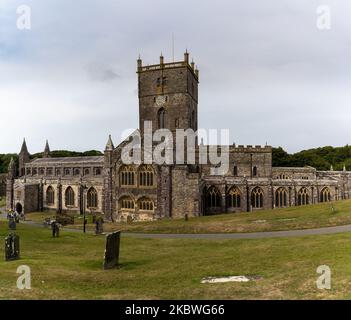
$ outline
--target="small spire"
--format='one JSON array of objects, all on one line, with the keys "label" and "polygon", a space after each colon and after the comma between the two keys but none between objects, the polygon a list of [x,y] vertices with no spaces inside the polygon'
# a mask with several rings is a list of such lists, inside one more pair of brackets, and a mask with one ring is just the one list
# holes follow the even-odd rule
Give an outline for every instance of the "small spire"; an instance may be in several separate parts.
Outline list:
[{"label": "small spire", "polygon": [[49,144],[47,139],[46,142],[46,143],[43,155],[43,158],[49,158],[50,156],[50,149]]},{"label": "small spire", "polygon": [[111,135],[109,135],[108,141],[105,148],[105,151],[112,151],[114,150],[114,146]]},{"label": "small spire", "polygon": [[334,171],[333,165],[330,166],[330,171]]},{"label": "small spire", "polygon": [[346,167],[344,163],[343,167],[343,171],[346,172]]},{"label": "small spire", "polygon": [[21,154],[25,153],[29,153],[27,147],[25,138],[24,137],[23,141],[20,153],[23,153]]}]

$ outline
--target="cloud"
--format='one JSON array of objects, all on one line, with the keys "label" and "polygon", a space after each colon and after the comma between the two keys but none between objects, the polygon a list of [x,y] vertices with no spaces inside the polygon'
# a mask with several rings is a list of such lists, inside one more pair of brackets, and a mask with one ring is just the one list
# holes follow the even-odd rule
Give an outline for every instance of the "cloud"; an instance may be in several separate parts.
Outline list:
[{"label": "cloud", "polygon": [[140,52],[144,64],[156,64],[161,50],[167,62],[172,59],[172,32],[175,37],[175,57],[180,60],[186,47],[200,69],[199,106],[199,125],[203,128],[229,128],[236,144],[272,144],[293,151],[323,145],[342,145],[350,143],[351,129],[350,101],[351,45],[349,38],[351,4],[345,1],[323,1],[323,5],[329,5],[332,13],[332,28],[328,31],[321,31],[316,28],[317,11],[320,1],[288,0],[251,0],[240,2],[226,0],[178,1],[151,0],[146,2],[106,0],[102,3],[96,0],[78,0],[73,2],[58,0],[45,1],[29,0],[24,2],[32,8],[32,28],[29,32],[16,30],[16,9],[23,1],[3,0],[0,6],[0,152],[17,152],[25,135],[31,152],[41,151],[48,137],[52,149],[70,149],[74,150],[103,149],[110,132],[117,144],[124,129],[138,127],[138,113],[136,60]]}]

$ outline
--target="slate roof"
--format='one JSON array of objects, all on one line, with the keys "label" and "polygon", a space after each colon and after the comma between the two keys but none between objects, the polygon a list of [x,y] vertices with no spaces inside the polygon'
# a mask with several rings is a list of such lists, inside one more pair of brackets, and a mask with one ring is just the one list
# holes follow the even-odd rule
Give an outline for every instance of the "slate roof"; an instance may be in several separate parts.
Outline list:
[{"label": "slate roof", "polygon": [[101,166],[104,162],[104,156],[85,156],[83,157],[72,157],[52,158],[39,158],[35,159],[30,162],[32,164],[50,164],[48,165],[55,164],[78,164],[76,165],[87,163],[100,164]]}]

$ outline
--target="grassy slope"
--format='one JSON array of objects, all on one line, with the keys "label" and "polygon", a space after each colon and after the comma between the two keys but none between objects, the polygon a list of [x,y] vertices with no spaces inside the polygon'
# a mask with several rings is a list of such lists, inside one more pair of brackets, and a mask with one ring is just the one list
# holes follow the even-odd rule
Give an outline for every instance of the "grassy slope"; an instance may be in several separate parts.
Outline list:
[{"label": "grassy slope", "polygon": [[[40,298],[45,299],[158,299],[262,299],[339,298],[351,298],[351,234],[343,234],[310,237],[251,240],[229,240],[221,241],[205,240],[157,239],[138,239],[123,237],[121,244],[121,269],[102,271],[102,259],[104,248],[104,237],[65,232],[57,239],[50,238],[50,229],[41,229],[19,224],[17,233],[21,236],[21,260],[12,262],[0,261],[0,299]],[[200,284],[201,278],[214,275],[261,275],[264,279],[247,283]],[[332,290],[317,290],[315,283],[317,277],[316,268],[322,264],[328,264],[332,270]],[[32,290],[19,291],[16,287],[16,268],[23,264],[31,267],[32,275]],[[0,242],[3,243],[4,237],[8,232],[4,222],[0,222]],[[0,256],[4,256],[3,246],[0,246]]]},{"label": "grassy slope", "polygon": [[[248,213],[225,214],[221,215],[192,218],[187,222],[181,219],[175,220],[164,219],[160,221],[131,223],[133,224],[120,223],[114,224],[105,223],[104,227],[106,231],[120,229],[124,231],[135,232],[158,233],[212,233],[235,232],[248,232],[269,231],[313,228],[351,224],[351,200],[333,202],[334,211],[331,210],[331,204],[327,203],[305,206],[280,209],[259,211]],[[47,214],[43,213],[28,214],[28,219],[42,221]],[[95,229],[93,225],[88,226],[91,230]],[[74,228],[81,228],[81,225],[75,225]],[[53,214],[48,213],[49,216]]]}]

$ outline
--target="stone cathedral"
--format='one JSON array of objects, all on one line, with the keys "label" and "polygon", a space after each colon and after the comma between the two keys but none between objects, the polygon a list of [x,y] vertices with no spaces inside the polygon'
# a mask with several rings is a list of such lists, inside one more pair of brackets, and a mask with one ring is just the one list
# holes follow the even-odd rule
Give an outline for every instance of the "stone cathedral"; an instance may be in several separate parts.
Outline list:
[{"label": "stone cathedral", "polygon": [[[311,204],[349,198],[351,171],[319,171],[311,167],[272,167],[272,150],[271,146],[229,145],[229,169],[225,175],[214,175],[210,165],[194,164],[186,164],[161,165],[154,163],[149,164],[125,165],[121,158],[122,149],[126,144],[128,139],[115,147],[110,135],[103,156],[54,158],[50,156],[50,150],[48,142],[41,158],[31,159],[25,140],[19,155],[19,164],[18,169],[12,160],[10,164],[6,182],[7,209],[26,213],[35,211],[50,210],[60,213],[69,212],[87,212],[103,214],[107,220],[118,221],[126,221],[151,220],[163,218],[181,218],[185,216],[197,216],[236,212],[250,211]],[[144,66],[140,57],[137,64],[139,107],[139,131],[142,135],[144,121],[151,121],[153,129],[166,128],[173,132],[177,129],[198,129],[198,93],[199,73],[193,62],[189,63],[189,54],[186,52],[182,61],[166,63],[161,55],[159,64]]]}]

